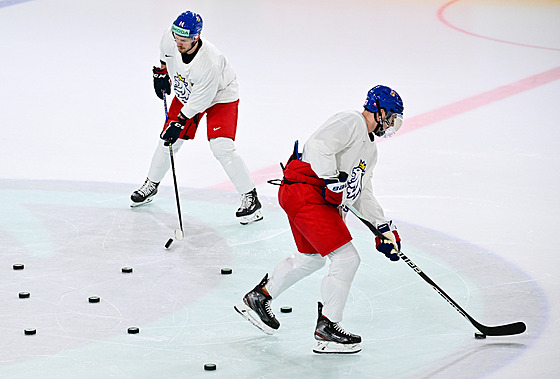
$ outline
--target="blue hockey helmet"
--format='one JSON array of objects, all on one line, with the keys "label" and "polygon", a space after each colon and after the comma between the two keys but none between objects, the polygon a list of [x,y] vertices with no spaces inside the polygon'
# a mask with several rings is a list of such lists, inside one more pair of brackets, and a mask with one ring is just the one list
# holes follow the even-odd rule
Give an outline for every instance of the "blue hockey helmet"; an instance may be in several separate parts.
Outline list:
[{"label": "blue hockey helmet", "polygon": [[404,108],[403,101],[397,92],[387,86],[377,85],[368,92],[364,106],[365,109],[373,113],[377,113],[380,109],[384,109],[386,114],[384,119],[380,121],[378,126],[374,132],[377,136],[386,138],[392,136],[398,131],[402,124]]},{"label": "blue hockey helmet", "polygon": [[181,37],[185,37],[196,38],[201,31],[203,26],[203,22],[201,17],[199,14],[189,11],[181,13],[173,23],[171,28],[172,32]]}]

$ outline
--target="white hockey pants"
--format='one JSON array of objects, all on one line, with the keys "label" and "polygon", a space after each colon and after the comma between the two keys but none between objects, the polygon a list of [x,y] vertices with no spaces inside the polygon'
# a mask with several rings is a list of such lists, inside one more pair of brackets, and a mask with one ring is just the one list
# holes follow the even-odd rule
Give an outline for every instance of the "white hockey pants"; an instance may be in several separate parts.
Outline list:
[{"label": "white hockey pants", "polygon": [[328,275],[323,278],[321,286],[321,294],[323,302],[323,314],[333,322],[341,322],[343,315],[343,311],[346,304],[353,279],[360,263],[360,256],[351,241],[343,246],[322,258],[319,254],[307,254],[297,253],[282,260],[275,268],[266,286],[270,295],[275,298],[298,281],[323,267],[326,262],[326,256],[330,259],[329,271]]},{"label": "white hockey pants", "polygon": [[[214,156],[220,163],[228,176],[240,194],[246,193],[252,190],[255,186],[248,169],[245,163],[241,157],[236,151],[235,145],[233,139],[222,137],[209,140],[210,148]],[[168,171],[170,167],[170,160],[169,147],[164,145],[164,141],[160,140],[156,149],[154,152],[148,174],[148,178],[154,182],[161,182]],[[174,156],[182,147],[184,140],[180,139],[173,144]]]}]

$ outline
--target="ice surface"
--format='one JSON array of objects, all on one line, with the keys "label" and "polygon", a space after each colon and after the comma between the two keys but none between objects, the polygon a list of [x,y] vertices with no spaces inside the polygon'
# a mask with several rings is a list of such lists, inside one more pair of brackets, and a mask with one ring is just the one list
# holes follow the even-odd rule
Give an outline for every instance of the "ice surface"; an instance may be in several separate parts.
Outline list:
[{"label": "ice surface", "polygon": [[[0,378],[195,377],[258,377],[499,378],[558,378],[560,291],[558,246],[560,109],[554,105],[560,91],[560,31],[558,2],[406,1],[193,1],[189,2],[36,0],[32,1],[0,1],[0,125],[2,132],[0,151]],[[371,234],[357,219],[348,221],[362,259],[342,322],[345,329],[363,336],[363,352],[349,356],[318,356],[311,353],[320,282],[326,268],[290,288],[272,304],[282,326],[273,337],[263,334],[233,311],[233,305],[285,256],[296,252],[287,221],[276,200],[276,188],[265,181],[282,176],[278,164],[288,158],[294,140],[304,141],[332,112],[360,108],[367,90],[377,83],[395,87],[405,101],[405,122],[397,137],[379,143],[380,156],[373,187],[386,212],[399,225],[405,253],[475,319],[488,326],[524,320],[529,328],[523,335],[475,340],[473,327],[403,262],[392,263],[375,251]],[[143,183],[164,116],[162,103],[153,92],[150,69],[157,62],[160,34],[186,6],[202,14],[205,24],[204,34],[226,54],[238,73],[241,97],[237,147],[253,174],[263,205],[264,221],[244,227],[233,217],[240,200],[205,142],[204,123],[195,140],[185,144],[176,159],[186,238],[163,248],[178,224],[171,175],[165,178],[153,203],[132,210],[128,195]],[[203,371],[204,363],[216,363],[216,372]],[[37,328],[37,335],[25,336],[24,328]],[[140,327],[140,334],[127,334],[130,326]],[[223,267],[232,267],[232,275],[220,275]],[[293,313],[280,313],[281,306],[292,306]],[[25,263],[24,271],[12,270],[15,263]],[[31,292],[30,299],[17,298],[21,291]],[[100,303],[88,303],[89,296],[100,296]],[[121,273],[124,266],[134,267],[133,274]]]}]

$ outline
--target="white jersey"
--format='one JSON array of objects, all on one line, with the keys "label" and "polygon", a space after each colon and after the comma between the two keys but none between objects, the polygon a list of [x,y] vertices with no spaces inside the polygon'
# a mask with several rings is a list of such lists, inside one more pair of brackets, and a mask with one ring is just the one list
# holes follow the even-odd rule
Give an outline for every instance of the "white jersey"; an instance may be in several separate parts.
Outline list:
[{"label": "white jersey", "polygon": [[168,30],[162,37],[160,45],[160,60],[166,63],[167,69],[171,79],[175,95],[184,106],[181,111],[187,118],[191,118],[197,114],[205,111],[212,106],[218,103],[228,103],[238,100],[238,85],[235,72],[223,54],[208,40],[201,38],[202,45],[191,63],[185,64],[174,40],[171,30]]},{"label": "white jersey", "polygon": [[349,175],[342,205],[351,203],[367,219],[373,224],[386,222],[383,210],[373,194],[371,181],[373,170],[377,162],[378,152],[376,144],[368,133],[366,120],[360,111],[344,111],[336,114],[329,118],[309,139],[304,145],[302,160],[310,164],[314,172],[321,178],[336,178],[341,170]]}]

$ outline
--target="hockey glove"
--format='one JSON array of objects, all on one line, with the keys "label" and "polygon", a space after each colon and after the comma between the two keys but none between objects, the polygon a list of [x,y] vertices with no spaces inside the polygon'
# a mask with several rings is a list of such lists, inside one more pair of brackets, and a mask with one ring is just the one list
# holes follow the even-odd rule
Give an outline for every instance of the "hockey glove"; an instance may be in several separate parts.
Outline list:
[{"label": "hockey glove", "polygon": [[170,94],[171,90],[171,82],[166,68],[162,69],[154,66],[152,72],[153,70],[153,79],[155,92],[158,97],[163,100],[163,91],[164,89],[166,94]]},{"label": "hockey glove", "polygon": [[387,221],[389,222],[378,225],[378,230],[388,239],[384,240],[376,236],[376,249],[383,254],[392,261],[398,261],[399,257],[396,253],[400,251],[401,244],[401,240],[396,227],[391,221]]},{"label": "hockey glove", "polygon": [[346,189],[346,182],[348,178],[348,174],[344,172],[339,172],[338,178],[334,178],[324,179],[325,185],[322,192],[323,197],[328,203],[338,207],[342,203],[344,190]]},{"label": "hockey glove", "polygon": [[160,138],[165,140],[164,146],[168,146],[176,142],[185,126],[186,120],[179,119],[179,121],[171,121],[166,129],[161,133]]}]

